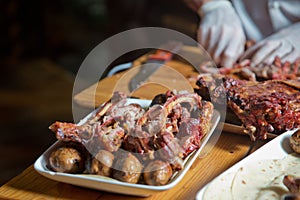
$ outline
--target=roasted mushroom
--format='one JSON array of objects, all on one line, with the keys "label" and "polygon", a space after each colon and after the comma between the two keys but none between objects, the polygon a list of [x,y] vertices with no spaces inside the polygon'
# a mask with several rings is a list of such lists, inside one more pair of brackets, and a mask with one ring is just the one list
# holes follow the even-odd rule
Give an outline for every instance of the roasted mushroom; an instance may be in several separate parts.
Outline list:
[{"label": "roasted mushroom", "polygon": [[300,154],[300,130],[297,130],[295,133],[294,132],[290,138],[290,145],[291,147],[295,152]]},{"label": "roasted mushroom", "polygon": [[85,165],[85,161],[84,157],[80,151],[75,148],[71,147],[59,147],[58,149],[54,150],[51,154],[49,158],[49,162],[50,168],[54,171],[58,172],[71,173],[79,173],[83,171]]},{"label": "roasted mushroom", "polygon": [[150,162],[144,170],[144,181],[149,185],[165,185],[170,179],[173,173],[172,170],[172,168],[169,163],[158,160],[157,160]]},{"label": "roasted mushroom", "polygon": [[115,162],[114,163],[114,167],[113,178],[114,178],[121,181],[131,183],[137,183],[139,180],[142,170],[143,166],[140,162],[133,154],[129,153],[120,153],[117,157]]},{"label": "roasted mushroom", "polygon": [[112,169],[111,169],[113,164],[114,156],[111,152],[104,150],[100,150],[96,155],[91,161],[88,168],[88,172],[91,174],[96,174],[109,177],[111,174]]}]

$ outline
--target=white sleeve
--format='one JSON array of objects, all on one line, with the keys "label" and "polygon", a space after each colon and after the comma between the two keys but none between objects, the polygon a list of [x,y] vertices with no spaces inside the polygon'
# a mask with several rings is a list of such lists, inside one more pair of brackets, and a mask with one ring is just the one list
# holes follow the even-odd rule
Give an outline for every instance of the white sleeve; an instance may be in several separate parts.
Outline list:
[{"label": "white sleeve", "polygon": [[262,38],[263,40],[263,35],[257,26],[251,18],[248,13],[243,2],[243,0],[232,0],[232,3],[236,11],[239,16],[244,28],[247,38],[250,39],[257,41],[260,41]]},{"label": "white sleeve", "polygon": [[269,0],[268,5],[269,12],[271,21],[274,29],[276,31],[289,26],[296,22],[300,21],[300,0]]}]

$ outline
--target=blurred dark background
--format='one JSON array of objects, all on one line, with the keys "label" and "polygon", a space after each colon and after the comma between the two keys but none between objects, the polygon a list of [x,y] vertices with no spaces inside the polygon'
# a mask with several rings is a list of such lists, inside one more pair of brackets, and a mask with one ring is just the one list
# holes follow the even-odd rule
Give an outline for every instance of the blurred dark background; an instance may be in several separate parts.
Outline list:
[{"label": "blurred dark background", "polygon": [[[77,70],[85,57],[93,48],[104,40],[113,35],[132,28],[149,26],[162,27],[173,29],[195,38],[199,18],[180,0],[71,0],[44,1],[30,0],[0,0],[0,51],[1,71],[0,88],[0,186],[18,174],[34,162],[40,154],[56,140],[54,135],[48,130],[48,126],[56,120],[67,121],[72,121],[72,89]],[[137,51],[124,55],[111,65],[134,60],[146,52]]]}]

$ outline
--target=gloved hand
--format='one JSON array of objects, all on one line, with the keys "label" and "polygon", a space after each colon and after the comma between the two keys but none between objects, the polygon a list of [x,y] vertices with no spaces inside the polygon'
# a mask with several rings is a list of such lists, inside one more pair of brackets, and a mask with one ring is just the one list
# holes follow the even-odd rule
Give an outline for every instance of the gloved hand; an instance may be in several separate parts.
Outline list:
[{"label": "gloved hand", "polygon": [[212,57],[217,65],[224,67],[231,67],[244,52],[244,47],[246,39],[240,20],[230,2],[226,0],[221,0],[217,1],[215,0],[207,3],[202,6],[198,12],[201,18],[201,20],[198,32],[198,41]]},{"label": "gloved hand", "polygon": [[198,12],[198,11],[202,5],[212,0],[182,0],[189,8],[196,12]]},{"label": "gloved hand", "polygon": [[241,56],[240,60],[250,59],[253,66],[256,66],[260,64],[272,64],[272,63],[277,55],[284,63],[286,61],[293,62],[300,57],[300,40],[299,36],[300,30],[300,22],[286,28],[285,28],[259,42],[250,48]]}]

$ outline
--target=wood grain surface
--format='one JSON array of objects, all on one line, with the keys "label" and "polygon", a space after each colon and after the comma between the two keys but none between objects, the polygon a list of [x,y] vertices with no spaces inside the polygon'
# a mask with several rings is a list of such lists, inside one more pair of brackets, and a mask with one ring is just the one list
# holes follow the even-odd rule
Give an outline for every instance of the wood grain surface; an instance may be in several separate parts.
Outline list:
[{"label": "wood grain surface", "polygon": [[[98,82],[92,85],[74,96],[74,101],[79,105],[86,107],[91,107],[98,106],[102,103],[110,99],[112,95],[113,91],[121,91],[131,96],[147,99],[152,99],[156,95],[161,93],[165,93],[166,89],[179,91],[182,90],[186,90],[192,92],[195,85],[195,78],[199,73],[196,68],[191,65],[186,63],[179,59],[174,59],[167,62],[149,77],[140,87],[133,91],[129,91],[128,85],[130,80],[134,75],[138,73],[142,65],[147,61],[147,55],[141,57],[133,62],[133,67],[130,69],[105,78]],[[189,52],[193,53],[194,48],[185,47],[185,52]]]},{"label": "wood grain surface", "polygon": [[[243,158],[247,154],[251,142],[250,142],[249,138],[241,135],[227,133],[221,135],[215,147],[206,155],[202,158],[197,158],[191,168],[180,182],[172,189],[147,197],[139,199],[151,200],[172,199],[178,199],[183,200],[194,199],[199,190],[215,177]],[[112,199],[117,200],[127,200],[138,199],[134,196],[128,196],[100,191],[79,187],[71,185],[50,180],[37,173],[32,165],[19,175],[0,187],[0,198],[7,199],[18,199],[22,200],[43,199],[57,199],[100,200]]]},{"label": "wood grain surface", "polygon": [[[224,171],[242,159],[249,151],[252,144],[248,136],[241,134],[234,134],[222,132],[218,141],[214,147],[203,158],[197,158],[191,168],[180,182],[173,188],[142,199],[148,200],[175,199],[185,200],[194,199],[198,191],[210,181]],[[137,199],[137,197],[104,192],[70,185],[50,180],[40,175],[34,170],[32,165],[19,175],[0,187],[0,198],[7,199],[20,199],[24,200],[29,199],[94,199],[101,200],[107,199],[124,200]],[[183,83],[187,89],[193,88],[195,81],[194,77],[198,74],[193,67],[185,63],[172,60],[166,64],[168,68],[161,68],[156,77],[150,77],[149,84],[144,85],[139,89],[131,93],[132,96],[148,99],[159,93],[164,92],[166,88],[171,87],[177,88]],[[117,84],[121,84],[117,87],[122,88],[125,84],[122,85],[127,78],[121,77],[128,72],[123,72],[106,78],[84,90],[75,96],[74,99],[78,105],[85,107],[92,107],[97,106],[109,99]],[[161,81],[161,79],[169,80],[168,85],[154,83],[157,81]],[[141,64],[146,57],[143,57],[134,63],[135,67]],[[178,71],[185,79],[181,80],[177,80]],[[170,70],[176,70],[176,73],[170,75]],[[119,82],[118,81],[123,78],[123,81]],[[173,82],[174,76],[176,80]]]}]

